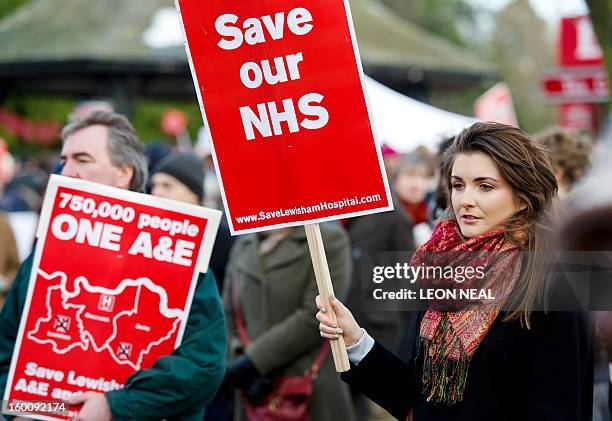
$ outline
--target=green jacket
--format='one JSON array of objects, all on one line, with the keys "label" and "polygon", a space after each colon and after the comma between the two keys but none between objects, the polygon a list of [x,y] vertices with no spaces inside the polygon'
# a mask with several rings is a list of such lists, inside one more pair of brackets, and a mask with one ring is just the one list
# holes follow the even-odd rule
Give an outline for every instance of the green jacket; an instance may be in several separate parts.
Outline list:
[{"label": "green jacket", "polygon": [[[171,355],[159,358],[153,366],[148,369],[139,371],[129,377],[123,389],[106,393],[114,420],[155,420],[162,419],[195,420],[203,420],[205,406],[210,403],[223,379],[226,366],[226,348],[227,342],[225,322],[221,301],[212,270],[199,277],[182,343]],[[4,395],[14,345],[26,297],[33,259],[33,252],[21,265],[0,315],[0,396]]]}]

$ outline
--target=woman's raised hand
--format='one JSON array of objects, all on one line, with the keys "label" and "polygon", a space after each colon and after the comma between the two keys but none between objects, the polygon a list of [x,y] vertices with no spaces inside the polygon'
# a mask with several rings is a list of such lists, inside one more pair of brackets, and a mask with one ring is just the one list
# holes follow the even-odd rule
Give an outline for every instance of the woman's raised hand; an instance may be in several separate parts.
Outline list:
[{"label": "woman's raised hand", "polygon": [[323,338],[334,340],[338,339],[339,335],[343,335],[347,347],[355,344],[361,338],[362,330],[355,320],[351,312],[338,300],[334,296],[330,297],[330,301],[332,309],[336,316],[337,320],[337,326],[329,316],[326,308],[321,296],[316,296],[316,305],[319,310],[316,315],[316,319],[320,322],[319,327],[320,333]]}]

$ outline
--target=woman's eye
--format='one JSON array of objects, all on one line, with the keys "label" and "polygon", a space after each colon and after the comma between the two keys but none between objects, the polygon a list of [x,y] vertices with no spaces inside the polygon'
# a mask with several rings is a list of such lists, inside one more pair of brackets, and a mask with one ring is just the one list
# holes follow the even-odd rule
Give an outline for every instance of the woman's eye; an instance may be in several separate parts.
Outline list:
[{"label": "woman's eye", "polygon": [[488,191],[494,189],[494,187],[490,185],[486,184],[482,184],[481,186],[480,184],[480,188],[483,190]]},{"label": "woman's eye", "polygon": [[453,183],[452,186],[453,189],[457,190],[463,187],[464,186],[460,183]]}]

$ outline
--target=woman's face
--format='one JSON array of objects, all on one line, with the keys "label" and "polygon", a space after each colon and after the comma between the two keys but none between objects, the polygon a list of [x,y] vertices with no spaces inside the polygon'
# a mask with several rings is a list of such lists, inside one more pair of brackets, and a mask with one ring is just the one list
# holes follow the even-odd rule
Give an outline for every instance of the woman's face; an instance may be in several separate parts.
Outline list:
[{"label": "woman's face", "polygon": [[460,154],[456,157],[451,174],[451,192],[452,206],[462,234],[467,238],[473,237],[487,232],[504,223],[510,218],[525,207],[521,200],[515,195],[510,185],[504,180],[492,159],[483,153],[475,152],[468,154]]}]

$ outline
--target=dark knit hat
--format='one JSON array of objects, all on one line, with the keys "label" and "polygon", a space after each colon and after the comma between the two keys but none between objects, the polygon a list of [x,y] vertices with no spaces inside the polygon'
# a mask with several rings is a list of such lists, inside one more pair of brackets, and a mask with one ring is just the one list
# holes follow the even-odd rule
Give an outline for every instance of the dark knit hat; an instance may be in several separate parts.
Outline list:
[{"label": "dark knit hat", "polygon": [[154,169],[152,174],[159,173],[165,173],[175,178],[185,185],[202,200],[204,194],[203,187],[204,180],[203,161],[192,155],[183,153],[169,156],[160,161]]}]

